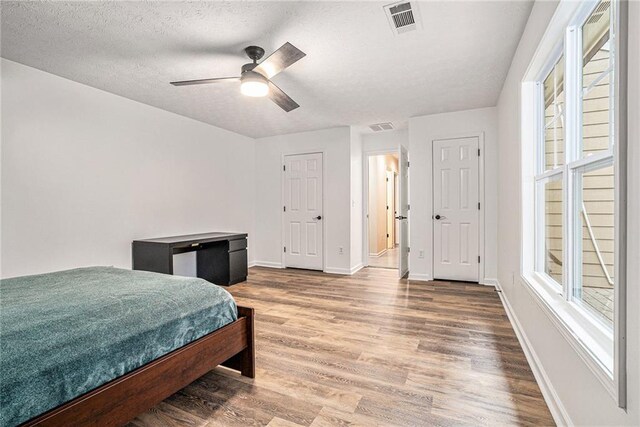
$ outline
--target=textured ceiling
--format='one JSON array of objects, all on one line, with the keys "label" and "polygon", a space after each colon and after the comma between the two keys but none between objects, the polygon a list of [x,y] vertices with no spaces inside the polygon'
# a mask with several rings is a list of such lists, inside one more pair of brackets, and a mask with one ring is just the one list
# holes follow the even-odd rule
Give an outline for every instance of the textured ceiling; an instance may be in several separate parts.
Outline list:
[{"label": "textured ceiling", "polygon": [[[252,137],[259,137],[345,125],[361,125],[390,121],[400,125],[412,116],[495,105],[506,74],[531,8],[531,1],[420,2],[418,6],[423,29],[397,36],[392,33],[382,7],[385,3],[369,2],[14,2],[2,1],[2,57],[107,91]],[[250,98],[241,95],[236,83],[173,88],[168,81],[239,75],[241,64],[249,62],[241,50],[253,43],[265,48],[267,55],[288,40],[308,55],[272,80],[302,106],[287,114],[266,98]]]}]

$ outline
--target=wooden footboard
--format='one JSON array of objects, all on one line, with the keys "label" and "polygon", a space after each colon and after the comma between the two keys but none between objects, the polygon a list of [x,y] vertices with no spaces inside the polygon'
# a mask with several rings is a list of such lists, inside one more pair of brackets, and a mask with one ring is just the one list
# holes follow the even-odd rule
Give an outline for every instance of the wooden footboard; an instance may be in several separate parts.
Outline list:
[{"label": "wooden footboard", "polygon": [[227,367],[238,370],[245,376],[253,378],[255,374],[254,321],[254,309],[245,307],[238,307],[238,320],[104,385],[23,424],[25,426],[116,426],[123,425],[135,417],[189,384],[220,364]]},{"label": "wooden footboard", "polygon": [[254,309],[245,307],[238,306],[238,317],[246,319],[247,348],[221,363],[221,365],[236,370],[240,371],[243,376],[254,378],[255,376],[255,357],[254,334]]}]

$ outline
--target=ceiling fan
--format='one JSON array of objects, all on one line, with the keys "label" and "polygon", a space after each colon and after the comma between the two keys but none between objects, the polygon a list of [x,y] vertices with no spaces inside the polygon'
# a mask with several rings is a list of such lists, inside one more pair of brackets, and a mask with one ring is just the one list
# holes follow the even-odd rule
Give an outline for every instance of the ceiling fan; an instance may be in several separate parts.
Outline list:
[{"label": "ceiling fan", "polygon": [[256,46],[248,46],[244,50],[247,55],[253,62],[242,65],[240,77],[233,77],[215,78],[169,82],[175,86],[180,86],[241,81],[240,89],[242,94],[253,97],[262,97],[267,96],[285,111],[290,112],[300,106],[269,79],[307,55],[288,41],[259,64],[256,62],[263,57],[265,52],[263,48]]}]

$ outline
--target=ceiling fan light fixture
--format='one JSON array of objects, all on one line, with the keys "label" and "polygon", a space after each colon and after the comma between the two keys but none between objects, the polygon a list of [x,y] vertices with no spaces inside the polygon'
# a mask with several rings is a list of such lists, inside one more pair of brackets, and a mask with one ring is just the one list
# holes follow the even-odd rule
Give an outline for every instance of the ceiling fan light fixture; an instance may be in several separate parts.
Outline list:
[{"label": "ceiling fan light fixture", "polygon": [[263,97],[269,95],[269,87],[267,79],[259,73],[252,71],[247,71],[242,75],[241,80],[241,93],[246,96],[255,97]]},{"label": "ceiling fan light fixture", "polygon": [[255,97],[267,97],[287,113],[301,107],[276,85],[270,79],[307,55],[288,42],[287,42],[258,64],[264,53],[264,49],[257,46],[248,46],[244,51],[253,62],[245,64],[241,67],[241,75],[237,77],[230,77],[175,81],[169,83],[175,86],[185,86],[218,83],[236,82],[240,81],[241,93],[246,96]]}]

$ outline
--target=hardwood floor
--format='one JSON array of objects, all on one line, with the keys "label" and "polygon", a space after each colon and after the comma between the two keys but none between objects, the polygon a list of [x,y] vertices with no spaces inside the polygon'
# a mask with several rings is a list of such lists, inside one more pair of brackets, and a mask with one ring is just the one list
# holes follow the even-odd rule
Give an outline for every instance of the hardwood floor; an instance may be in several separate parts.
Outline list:
[{"label": "hardwood floor", "polygon": [[383,255],[377,257],[375,256],[369,256],[368,259],[369,266],[372,267],[387,268],[398,269],[399,255],[399,249],[400,248],[396,247],[391,249],[387,249]]},{"label": "hardwood floor", "polygon": [[254,381],[220,367],[132,421],[135,426],[183,425],[190,426],[359,426],[500,425],[554,425],[553,421],[494,288],[471,284],[398,280],[394,270],[369,268],[349,277],[305,271],[251,268],[248,282],[228,288],[239,304],[256,308],[257,374]]}]

